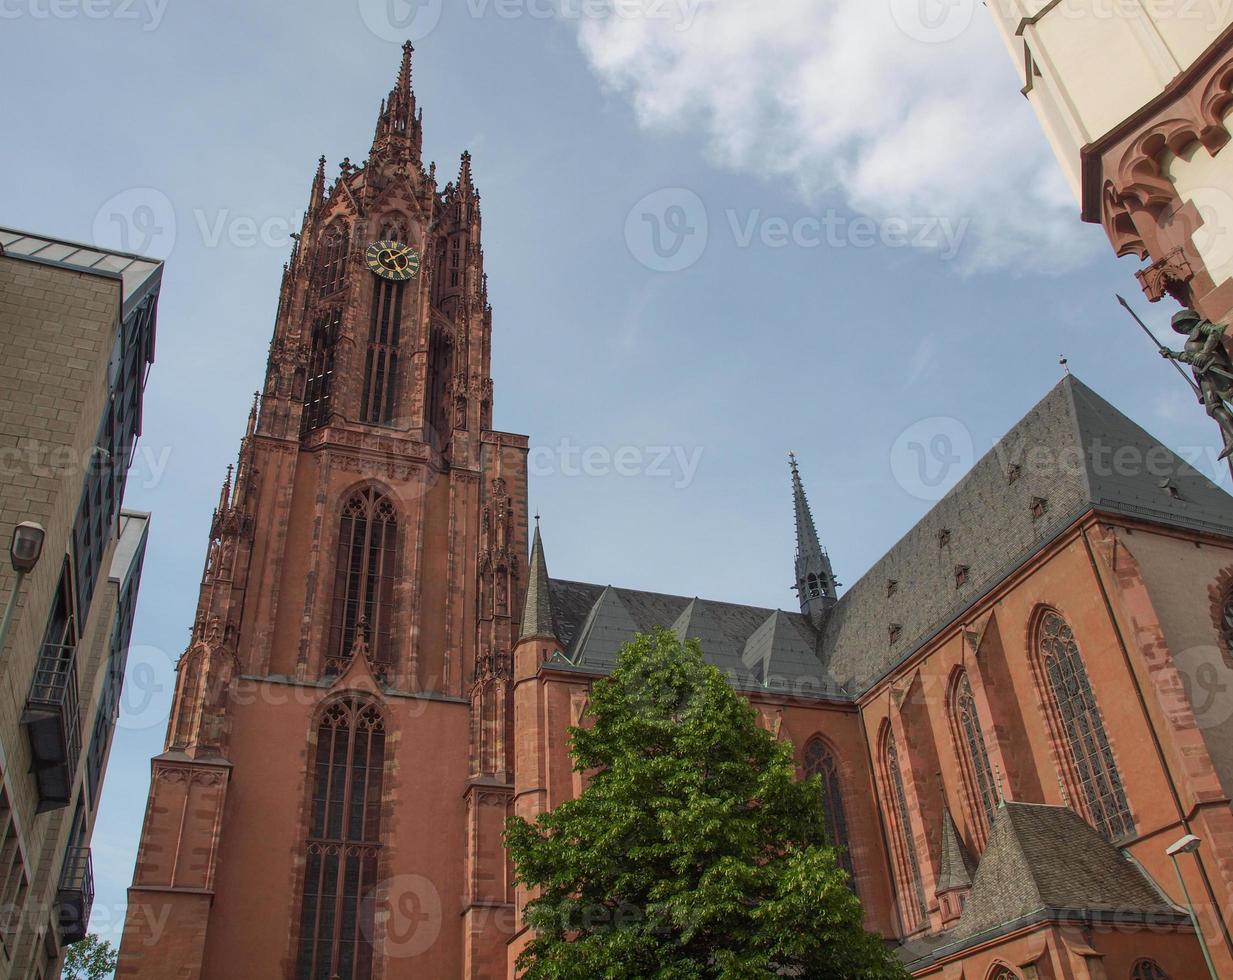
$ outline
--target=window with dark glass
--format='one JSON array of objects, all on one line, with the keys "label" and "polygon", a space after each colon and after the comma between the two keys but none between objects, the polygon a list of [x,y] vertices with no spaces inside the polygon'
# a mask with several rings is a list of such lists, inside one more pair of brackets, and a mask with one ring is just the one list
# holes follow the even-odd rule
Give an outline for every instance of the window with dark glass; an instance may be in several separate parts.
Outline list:
[{"label": "window with dark glass", "polygon": [[952,689],[951,707],[952,723],[958,739],[965,780],[973,797],[978,802],[986,830],[992,825],[998,803],[998,796],[975,699],[967,672],[962,671]]},{"label": "window with dark glass", "polygon": [[1071,628],[1058,614],[1049,611],[1042,619],[1039,629],[1039,650],[1051,697],[1061,722],[1075,776],[1094,826],[1110,840],[1116,840],[1135,831],[1123,785],[1088,675]]},{"label": "window with dark glass", "polygon": [[375,904],[371,897],[377,880],[381,833],[381,813],[385,735],[383,719],[375,705],[349,699],[328,706],[319,725],[311,777],[312,793],[301,908],[296,980],[367,980],[372,976]]},{"label": "window with dark glass", "polygon": [[1130,980],[1169,980],[1167,975],[1157,962],[1151,959],[1144,958],[1137,961],[1133,966],[1130,976]]},{"label": "window with dark glass", "polygon": [[804,759],[806,776],[819,776],[827,833],[830,841],[838,850],[838,862],[847,872],[853,887],[855,887],[855,870],[850,848],[848,827],[836,759],[821,738],[814,738],[806,746]]},{"label": "window with dark glass", "polygon": [[397,282],[375,277],[367,352],[365,357],[363,399],[361,410],[361,421],[372,424],[390,424],[395,416],[401,327],[406,282]]},{"label": "window with dark glass", "polygon": [[390,500],[374,488],[368,487],[352,495],[344,506],[340,522],[330,641],[326,662],[326,673],[339,673],[347,666],[361,623],[368,646],[370,659],[378,673],[388,668],[393,659],[391,624],[398,538],[396,512]]},{"label": "window with dark glass", "polygon": [[347,264],[349,249],[349,229],[342,225],[329,228],[325,233],[320,245],[318,270],[319,296],[328,296],[341,290],[347,283]]},{"label": "window with dark glass", "polygon": [[320,313],[312,325],[310,352],[304,394],[304,409],[302,419],[302,432],[306,434],[325,425],[330,417],[336,341],[341,322],[341,313],[337,308]]},{"label": "window with dark glass", "polygon": [[429,364],[430,376],[426,415],[430,428],[430,437],[438,448],[442,448],[452,430],[448,399],[449,384],[453,368],[453,350],[452,339],[444,328],[433,328],[430,346]]},{"label": "window with dark glass", "polygon": [[1225,593],[1221,614],[1223,649],[1226,661],[1233,665],[1233,587]]}]

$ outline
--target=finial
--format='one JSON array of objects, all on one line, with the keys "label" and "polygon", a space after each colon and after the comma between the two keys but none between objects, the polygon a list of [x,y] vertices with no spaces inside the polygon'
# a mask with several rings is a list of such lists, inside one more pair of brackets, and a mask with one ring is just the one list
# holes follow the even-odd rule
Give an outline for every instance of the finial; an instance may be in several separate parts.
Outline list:
[{"label": "finial", "polygon": [[539,513],[537,512],[534,516],[537,531],[539,529],[540,523],[541,518]]},{"label": "finial", "polygon": [[1059,356],[1059,364],[1063,367],[1065,375],[1069,376],[1071,372],[1070,372],[1068,359],[1064,354]]}]

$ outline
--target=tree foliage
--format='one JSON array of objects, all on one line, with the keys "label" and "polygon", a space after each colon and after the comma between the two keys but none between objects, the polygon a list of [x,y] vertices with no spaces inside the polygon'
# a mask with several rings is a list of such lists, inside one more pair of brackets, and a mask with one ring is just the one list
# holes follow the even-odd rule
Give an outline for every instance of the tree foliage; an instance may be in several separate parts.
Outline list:
[{"label": "tree foliage", "polygon": [[625,646],[613,676],[594,685],[590,701],[591,727],[571,729],[574,769],[592,775],[587,790],[531,823],[511,818],[505,832],[519,883],[537,891],[526,910],[527,924],[536,931],[518,963],[528,980],[589,980],[593,978],[736,979],[782,975],[815,978],[902,978],[907,976],[880,937],[863,931],[860,905],[826,840],[822,798],[817,778],[798,782],[791,748],[758,726],[754,709],[729,686],[721,672],[704,663],[698,643],[681,644],[672,632],[658,631]]},{"label": "tree foliage", "polygon": [[118,954],[108,941],[100,939],[97,934],[89,934],[83,939],[67,947],[62,972],[62,980],[103,980],[112,976],[117,966]]}]

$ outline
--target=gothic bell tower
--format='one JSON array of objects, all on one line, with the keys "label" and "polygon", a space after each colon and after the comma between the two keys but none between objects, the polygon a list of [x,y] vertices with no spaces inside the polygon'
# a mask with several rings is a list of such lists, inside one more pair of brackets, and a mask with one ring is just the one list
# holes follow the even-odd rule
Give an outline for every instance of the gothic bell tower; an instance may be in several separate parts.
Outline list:
[{"label": "gothic bell tower", "polygon": [[229,469],[213,519],[191,642],[177,665],[176,689],[164,752],[153,760],[150,792],[117,975],[146,978],[255,976],[363,980],[371,977],[499,975],[503,970],[513,896],[499,834],[512,801],[511,653],[519,633],[527,554],[526,437],[492,431],[491,324],[481,236],[481,201],[468,152],[444,188],[422,160],[423,117],[412,87],[412,47],[408,42],[365,163],[344,159],[332,184],[321,159],[280,291],[264,385],[253,403],[235,471]]}]

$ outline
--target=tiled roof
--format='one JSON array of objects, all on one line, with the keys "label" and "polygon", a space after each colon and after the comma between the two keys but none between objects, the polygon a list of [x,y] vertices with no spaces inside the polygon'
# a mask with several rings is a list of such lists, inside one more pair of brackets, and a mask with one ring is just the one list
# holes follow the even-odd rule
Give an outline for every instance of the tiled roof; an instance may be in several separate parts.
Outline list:
[{"label": "tiled roof", "polygon": [[621,644],[656,627],[675,629],[683,638],[700,638],[706,659],[725,671],[736,686],[812,696],[857,696],[916,650],[1085,513],[1094,508],[1172,526],[1233,536],[1233,498],[1079,381],[1069,375],[1048,393],[927,515],[838,600],[819,634],[804,615],[741,605],[551,579],[550,617],[573,667],[610,672]]},{"label": "tiled roof", "polygon": [[529,566],[528,584],[521,626],[520,638],[537,637],[555,637],[556,631],[550,597],[550,586],[539,526],[535,530]]},{"label": "tiled roof", "polygon": [[1008,802],[999,808],[964,911],[950,937],[960,942],[1043,910],[1078,910],[1152,916],[1171,922],[1179,913],[1142,872],[1071,809],[1052,806]]},{"label": "tiled roof", "polygon": [[[824,627],[823,649],[836,680],[855,690],[866,689],[1092,507],[1169,525],[1233,535],[1233,499],[1076,378],[1068,375],[1005,436],[920,522],[843,595]],[[957,585],[956,567],[967,566],[966,581]],[[898,639],[890,641],[889,625],[900,625]],[[888,595],[887,581],[898,581],[893,595]]]},{"label": "tiled roof", "polygon": [[943,819],[941,845],[941,862],[936,889],[938,894],[971,887],[976,865],[958,833],[949,809],[945,809]]}]

